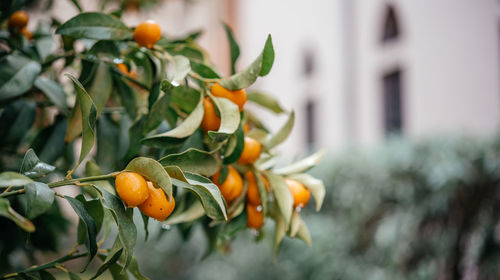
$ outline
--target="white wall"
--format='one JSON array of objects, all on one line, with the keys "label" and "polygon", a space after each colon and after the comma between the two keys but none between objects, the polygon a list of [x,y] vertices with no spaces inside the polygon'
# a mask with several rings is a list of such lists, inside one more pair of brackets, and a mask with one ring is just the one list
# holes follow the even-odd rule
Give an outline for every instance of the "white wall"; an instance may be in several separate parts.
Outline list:
[{"label": "white wall", "polygon": [[[276,57],[273,68],[269,75],[259,79],[252,88],[264,90],[275,95],[287,109],[293,108],[296,112],[296,125],[290,137],[280,149],[290,157],[304,151],[306,145],[305,126],[305,113],[304,108],[307,98],[312,98],[316,99],[318,112],[317,137],[319,146],[338,147],[343,144],[343,127],[342,96],[340,91],[341,73],[340,29],[341,11],[338,1],[321,0],[314,1],[314,5],[300,0],[281,1],[277,0],[254,0],[250,1],[240,0],[237,5],[238,9],[239,27],[238,37],[241,47],[240,69],[249,64],[258,54],[262,48],[268,33],[272,34]],[[308,81],[302,76],[303,58],[303,51],[308,48],[312,49],[315,55],[315,75]],[[259,111],[263,119],[271,122],[272,128],[277,129],[286,120],[282,118],[275,118],[274,115]]]}]

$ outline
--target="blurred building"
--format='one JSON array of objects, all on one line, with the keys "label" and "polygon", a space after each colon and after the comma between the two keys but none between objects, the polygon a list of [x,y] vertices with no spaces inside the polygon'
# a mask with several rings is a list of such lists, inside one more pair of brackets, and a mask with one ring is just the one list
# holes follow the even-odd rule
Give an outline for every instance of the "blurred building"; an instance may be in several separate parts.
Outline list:
[{"label": "blurred building", "polygon": [[[500,122],[500,2],[495,0],[425,0],[415,1],[393,0],[320,0],[307,2],[296,0],[283,1],[271,0],[238,0],[236,7],[238,35],[242,48],[242,65],[249,63],[262,47],[267,33],[272,33],[276,54],[275,65],[269,76],[259,80],[255,87],[275,94],[287,107],[296,109],[296,127],[283,150],[302,148],[309,146],[327,146],[335,149],[354,144],[369,145],[379,143],[393,133],[415,138],[444,133],[490,134],[498,130]],[[275,120],[276,128],[285,120]]]},{"label": "blurred building", "polygon": [[[228,22],[233,28],[242,52],[237,68],[243,69],[260,53],[269,32],[273,37],[276,56],[274,67],[269,75],[259,79],[253,88],[274,94],[287,107],[296,110],[296,125],[291,136],[282,147],[283,151],[306,151],[308,147],[327,147],[336,149],[351,145],[369,145],[379,143],[392,133],[418,138],[439,133],[461,133],[488,134],[497,131],[500,121],[500,2],[496,0],[423,0],[415,1],[393,0],[318,0],[306,2],[299,0],[280,1],[276,0],[165,0],[154,8],[124,13],[124,20],[131,26],[150,18],[160,23],[166,35],[172,37],[181,36],[196,30],[205,30],[199,41],[223,73],[229,73],[228,43],[220,21]],[[78,13],[70,1],[54,1],[54,6],[49,15],[64,21]],[[285,116],[278,118],[266,111],[259,111],[260,116],[271,122],[275,130],[285,121]],[[80,1],[86,11],[99,10],[100,1]],[[46,11],[34,17],[47,18]]]}]

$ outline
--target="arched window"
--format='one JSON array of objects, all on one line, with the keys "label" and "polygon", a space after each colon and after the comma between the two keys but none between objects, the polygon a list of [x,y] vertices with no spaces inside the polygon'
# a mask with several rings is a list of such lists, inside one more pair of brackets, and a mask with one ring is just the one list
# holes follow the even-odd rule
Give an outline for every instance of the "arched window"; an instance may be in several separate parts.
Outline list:
[{"label": "arched window", "polygon": [[390,6],[387,6],[383,25],[382,40],[384,42],[390,41],[394,40],[398,38],[400,32],[400,28],[398,22],[398,18],[395,11],[393,7],[389,5]]}]

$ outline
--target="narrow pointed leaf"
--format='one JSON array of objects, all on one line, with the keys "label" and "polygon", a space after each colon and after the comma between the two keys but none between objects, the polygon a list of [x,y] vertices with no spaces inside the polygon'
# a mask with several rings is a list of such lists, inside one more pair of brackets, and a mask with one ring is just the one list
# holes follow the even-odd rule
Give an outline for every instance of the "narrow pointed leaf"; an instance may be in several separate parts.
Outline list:
[{"label": "narrow pointed leaf", "polygon": [[283,108],[279,103],[277,99],[276,99],[272,96],[271,95],[260,92],[249,92],[247,93],[248,101],[249,101],[253,102],[265,108],[270,110],[275,113],[279,114],[285,112]]},{"label": "narrow pointed leaf", "polygon": [[327,151],[323,149],[307,157],[287,166],[279,168],[278,168],[272,171],[276,173],[277,174],[281,174],[286,175],[290,174],[306,172],[307,171],[318,164],[319,163],[326,152]]},{"label": "narrow pointed leaf", "polygon": [[164,140],[168,140],[168,138],[185,138],[193,134],[200,124],[202,120],[204,111],[203,110],[203,100],[200,93],[200,97],[196,107],[191,113],[180,125],[175,128],[164,133],[159,134],[148,137],[142,140],[147,144],[148,142]]},{"label": "narrow pointed leaf", "polygon": [[310,233],[305,223],[301,218],[300,223],[296,236],[300,239],[304,241],[307,245],[311,246],[312,243]]},{"label": "narrow pointed leaf", "polygon": [[19,227],[28,232],[33,232],[35,231],[35,227],[32,222],[28,220],[24,217],[19,214],[13,209],[10,206],[10,201],[4,198],[0,198],[0,215],[9,219],[16,223]]},{"label": "narrow pointed leaf", "polygon": [[169,217],[162,223],[168,225],[173,225],[186,222],[190,222],[195,220],[201,217],[205,214],[205,211],[202,204],[197,200],[187,209],[186,210],[179,213],[175,213]]},{"label": "narrow pointed leaf", "polygon": [[95,279],[107,270],[113,265],[120,259],[120,257],[124,251],[124,249],[119,240],[116,240],[115,243],[105,259],[103,260],[103,264],[99,267],[95,275],[91,278],[90,277],[91,280]]},{"label": "narrow pointed leaf", "polygon": [[22,95],[30,89],[41,70],[41,65],[37,62],[20,55],[15,54],[4,56],[0,61],[0,101],[1,101]]},{"label": "narrow pointed leaf", "polygon": [[293,128],[295,115],[293,111],[292,111],[289,116],[288,120],[287,121],[276,134],[272,135],[265,145],[265,148],[269,150],[282,143],[290,134]]},{"label": "narrow pointed leaf", "polygon": [[226,79],[222,79],[220,83],[223,87],[232,90],[236,90],[246,88],[253,84],[259,76],[264,76],[268,74],[271,68],[274,61],[274,51],[272,43],[272,39],[269,34],[264,48],[260,55],[245,69],[242,71],[233,75]]},{"label": "narrow pointed leaf", "polygon": [[24,186],[34,181],[24,175],[15,172],[9,171],[7,171],[5,172],[0,173],[0,188],[6,188],[11,186],[13,187],[17,187]]},{"label": "narrow pointed leaf", "polygon": [[179,82],[183,80],[191,70],[190,64],[189,60],[185,57],[181,55],[175,55],[177,56],[173,56],[172,60],[173,68],[173,72],[169,72],[174,74],[169,74],[169,80],[173,82]]},{"label": "narrow pointed leaf", "polygon": [[231,29],[227,24],[223,23],[224,28],[229,42],[231,63],[231,74],[235,74],[236,72],[236,62],[240,54],[240,50],[239,46],[234,37],[233,33]]},{"label": "narrow pointed leaf", "polygon": [[266,172],[265,175],[269,182],[270,187],[273,193],[278,205],[280,211],[284,219],[287,229],[290,223],[293,209],[293,197],[283,177],[282,177],[271,172]]},{"label": "narrow pointed leaf", "polygon": [[87,237],[86,246],[89,253],[89,256],[86,263],[83,268],[81,272],[85,271],[88,265],[97,253],[97,244],[96,240],[97,234],[97,227],[95,222],[87,211],[82,203],[78,200],[69,196],[65,196],[65,198],[69,203],[83,222],[85,224],[87,232]]},{"label": "narrow pointed leaf", "polygon": [[181,153],[175,154],[171,154],[160,159],[159,162],[164,166],[170,166],[174,165],[177,166],[184,171],[202,174],[202,175],[209,176],[213,175],[217,171],[218,167],[218,162],[212,153],[192,148],[191,148]]},{"label": "narrow pointed leaf", "polygon": [[88,154],[92,148],[94,144],[94,140],[95,134],[94,132],[96,119],[97,115],[97,111],[93,101],[92,100],[81,84],[76,78],[69,74],[66,74],[72,81],[75,87],[77,95],[78,100],[80,105],[82,125],[82,145],[80,155],[77,163],[70,173],[71,174],[79,165],[82,161]]},{"label": "narrow pointed leaf", "polygon": [[130,39],[132,36],[132,30],[118,19],[112,16],[103,13],[93,12],[88,12],[86,13],[82,13],[72,18],[63,24],[56,30],[56,34],[66,35],[67,36],[78,39],[83,38],[101,40],[121,40]]},{"label": "narrow pointed leaf", "polygon": [[226,154],[224,156],[223,163],[227,165],[236,162],[240,157],[244,147],[244,132],[241,126],[242,125],[240,125],[233,135],[230,136],[228,146],[231,145],[233,146],[232,149],[228,150]]}]

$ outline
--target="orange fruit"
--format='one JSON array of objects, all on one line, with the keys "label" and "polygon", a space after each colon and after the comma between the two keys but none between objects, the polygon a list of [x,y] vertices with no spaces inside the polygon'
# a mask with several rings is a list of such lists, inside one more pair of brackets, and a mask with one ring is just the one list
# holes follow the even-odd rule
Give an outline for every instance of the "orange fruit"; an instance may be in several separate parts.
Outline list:
[{"label": "orange fruit", "polygon": [[256,230],[260,229],[263,225],[264,223],[264,219],[262,210],[260,206],[258,206],[247,203],[246,205],[247,217],[247,226],[250,228],[256,229]]},{"label": "orange fruit", "polygon": [[[261,205],[261,201],[258,187],[254,172],[248,171],[244,174],[244,175],[248,183],[247,188],[247,202],[253,205]],[[269,186],[268,182],[266,178],[262,176],[263,181],[266,188],[269,193]]]},{"label": "orange fruit", "polygon": [[212,181],[218,186],[221,193],[224,198],[228,204],[236,198],[242,193],[243,189],[243,181],[238,171],[231,166],[228,166],[228,173],[226,178],[222,184],[219,184],[220,172],[220,168],[212,177]]},{"label": "orange fruit", "polygon": [[21,29],[26,26],[29,20],[29,16],[27,12],[21,10],[14,13],[13,13],[9,19],[8,24],[9,28],[14,28]]},{"label": "orange fruit", "polygon": [[201,126],[202,130],[206,132],[210,130],[216,131],[219,129],[221,121],[219,117],[217,116],[215,108],[210,98],[209,97],[205,97],[203,103],[204,110],[204,114],[203,119],[200,126]]},{"label": "orange fruit", "polygon": [[232,91],[227,89],[223,87],[220,84],[216,83],[214,84],[213,84],[211,88],[210,87],[211,92],[214,96],[227,98],[237,105],[238,105],[240,113],[243,109],[243,107],[247,100],[247,96],[245,90],[243,89]]},{"label": "orange fruit", "polygon": [[140,46],[144,46],[148,48],[152,48],[156,42],[160,40],[161,36],[161,28],[156,22],[152,20],[148,20],[139,24],[135,29],[133,35],[134,41],[136,41]]},{"label": "orange fruit", "polygon": [[129,73],[129,70],[126,64],[124,63],[120,63],[116,65],[116,66],[120,72],[126,75],[130,74]]},{"label": "orange fruit", "polygon": [[173,211],[175,207],[175,200],[173,196],[171,197],[171,201],[168,201],[167,196],[161,188],[155,188],[152,183],[148,181],[147,183],[147,187],[149,191],[149,197],[141,204],[138,207],[142,213],[152,218],[162,221],[166,219]]},{"label": "orange fruit", "polygon": [[144,202],[148,198],[149,194],[147,185],[146,181],[143,176],[137,173],[133,172],[122,172],[116,177],[115,182],[115,186],[118,196],[125,202],[128,207],[134,207]]},{"label": "orange fruit", "polygon": [[20,34],[24,35],[28,40],[34,39],[33,38],[33,34],[26,28],[28,27],[24,27],[20,30]]},{"label": "orange fruit", "polygon": [[247,123],[249,122],[245,123],[243,127],[243,131],[246,133],[250,131],[251,129],[251,127],[249,123]]},{"label": "orange fruit", "polygon": [[302,208],[306,206],[308,203],[310,199],[311,194],[309,190],[301,183],[297,181],[290,179],[285,179],[285,180],[292,195],[294,199],[294,203],[293,206],[294,208],[298,207]]},{"label": "orange fruit", "polygon": [[238,160],[239,163],[245,165],[245,164],[254,163],[260,156],[262,149],[262,145],[256,140],[250,137],[245,137],[244,140],[244,147],[239,159]]}]

